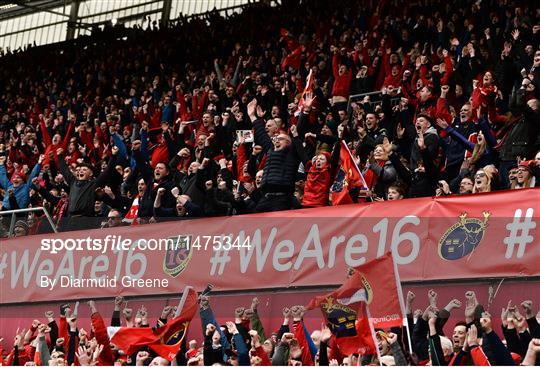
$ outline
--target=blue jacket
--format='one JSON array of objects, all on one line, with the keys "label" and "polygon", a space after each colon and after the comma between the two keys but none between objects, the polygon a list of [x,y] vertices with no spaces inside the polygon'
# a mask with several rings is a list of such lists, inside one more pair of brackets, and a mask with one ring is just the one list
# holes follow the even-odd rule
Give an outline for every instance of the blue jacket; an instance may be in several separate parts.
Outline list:
[{"label": "blue jacket", "polygon": [[[209,307],[205,310],[199,309],[202,326],[203,334],[205,336],[206,329],[206,325],[213,324],[218,332],[220,333],[221,338],[220,342],[223,348],[223,352],[227,349],[231,349],[231,346],[226,337],[224,333],[221,329],[213,313],[212,309]],[[225,363],[228,359],[228,356],[224,352],[223,356]],[[248,359],[249,361],[249,356]]]},{"label": "blue jacket", "polygon": [[172,104],[167,105],[163,106],[162,112],[162,116],[161,120],[163,121],[167,121],[172,127],[174,116],[174,109],[172,108],[176,107]]},{"label": "blue jacket", "polygon": [[10,188],[13,188],[16,201],[20,209],[27,208],[30,202],[29,191],[30,193],[31,183],[32,179],[36,177],[41,169],[41,164],[36,164],[33,169],[26,183],[24,183],[15,188],[10,180],[7,175],[5,165],[0,165],[0,185],[5,191],[3,202],[3,210],[10,210],[11,208],[9,202],[9,196],[7,192]]},{"label": "blue jacket", "polygon": [[[457,117],[452,124],[445,130],[449,133],[443,140],[446,144],[446,152],[447,164],[448,166],[459,165],[462,163],[465,157],[465,151],[469,149],[468,144],[471,144],[474,148],[474,144],[468,141],[469,135],[475,133],[479,130],[474,122],[461,123],[459,117]],[[453,132],[458,132],[459,137],[453,134]],[[462,136],[462,139],[458,138]]]}]

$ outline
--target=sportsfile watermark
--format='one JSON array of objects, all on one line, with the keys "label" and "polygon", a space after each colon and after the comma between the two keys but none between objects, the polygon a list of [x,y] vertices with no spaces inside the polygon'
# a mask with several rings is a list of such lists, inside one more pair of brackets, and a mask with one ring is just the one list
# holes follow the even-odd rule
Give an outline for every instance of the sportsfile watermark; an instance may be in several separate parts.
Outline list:
[{"label": "sportsfile watermark", "polygon": [[[358,267],[391,251],[402,281],[408,282],[450,280],[472,281],[479,279],[507,277],[511,274],[527,277],[540,276],[537,264],[540,249],[537,245],[540,232],[540,219],[533,205],[520,205],[505,211],[506,216],[499,215],[495,208],[456,208],[446,216],[431,215],[432,211],[415,210],[392,216],[361,216],[357,213],[348,217],[289,217],[283,216],[210,218],[205,220],[172,222],[54,234],[3,240],[0,246],[0,281],[3,287],[0,296],[0,303],[26,302],[38,298],[46,303],[70,298],[115,297],[120,291],[123,296],[169,296],[178,291],[178,283],[190,284],[198,289],[211,282],[219,292],[239,292],[256,290],[335,286],[344,282],[347,269]],[[88,283],[72,281],[67,279],[85,279]],[[46,286],[42,279],[54,281]],[[97,284],[95,278],[105,283]]]},{"label": "sportsfile watermark", "polygon": [[118,235],[109,234],[103,238],[97,238],[89,236],[82,238],[45,238],[41,240],[40,249],[52,254],[56,254],[66,251],[95,251],[103,254],[109,251],[127,251],[135,249],[141,251],[165,251],[185,249],[189,250],[218,251],[228,251],[243,248],[251,249],[251,239],[249,235],[242,238],[231,235],[180,235],[164,238],[146,238],[134,239],[125,237]]}]

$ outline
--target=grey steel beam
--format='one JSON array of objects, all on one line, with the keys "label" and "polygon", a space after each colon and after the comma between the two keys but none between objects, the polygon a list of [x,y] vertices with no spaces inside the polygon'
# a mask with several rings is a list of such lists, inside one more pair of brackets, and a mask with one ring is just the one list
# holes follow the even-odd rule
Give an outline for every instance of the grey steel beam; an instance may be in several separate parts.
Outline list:
[{"label": "grey steel beam", "polygon": [[69,17],[69,15],[48,9],[33,5],[28,4],[22,1],[15,1],[14,3],[21,7],[33,10],[40,12],[45,12],[65,17]]},{"label": "grey steel beam", "polygon": [[161,22],[164,28],[165,27],[168,25],[170,18],[171,11],[172,5],[172,0],[163,0],[163,4]]},{"label": "grey steel beam", "polygon": [[79,20],[78,16],[80,3],[81,3],[81,0],[73,0],[71,3],[71,7],[70,14],[67,27],[66,40],[70,40],[75,38],[75,32],[77,28],[77,24]]}]

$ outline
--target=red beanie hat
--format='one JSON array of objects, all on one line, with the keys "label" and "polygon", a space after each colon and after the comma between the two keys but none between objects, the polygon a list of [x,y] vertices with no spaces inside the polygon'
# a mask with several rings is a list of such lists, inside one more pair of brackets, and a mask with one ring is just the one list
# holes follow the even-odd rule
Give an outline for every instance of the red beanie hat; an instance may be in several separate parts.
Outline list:
[{"label": "red beanie hat", "polygon": [[519,167],[522,167],[526,169],[532,174],[533,172],[533,167],[535,163],[535,161],[534,160],[531,160],[527,161],[523,161],[519,163]]}]

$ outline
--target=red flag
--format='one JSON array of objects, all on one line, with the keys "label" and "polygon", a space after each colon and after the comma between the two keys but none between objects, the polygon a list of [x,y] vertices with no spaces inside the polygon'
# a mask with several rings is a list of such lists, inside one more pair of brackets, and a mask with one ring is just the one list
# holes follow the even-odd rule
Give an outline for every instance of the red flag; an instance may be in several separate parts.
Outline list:
[{"label": "red flag", "polygon": [[[468,138],[468,141],[472,142],[473,144],[477,144],[478,142],[478,135],[475,131],[475,133],[470,134]],[[472,152],[468,151],[470,150],[465,150],[465,159],[473,157],[472,156]]]},{"label": "red flag", "polygon": [[162,357],[170,361],[175,357],[182,343],[188,328],[190,322],[195,315],[198,307],[197,294],[194,289],[187,286],[183,296],[183,306],[180,311],[175,317],[162,327],[156,329],[148,328],[130,328],[126,327],[116,328],[108,328],[111,343],[115,344],[118,348],[123,350],[126,354],[130,355],[138,351],[142,346],[148,346]]},{"label": "red flag", "polygon": [[152,153],[151,154],[151,160],[150,164],[152,168],[155,168],[158,163],[161,163],[168,162],[169,158],[168,159],[169,153],[168,148],[165,142],[159,143],[161,144],[156,145]]},{"label": "red flag", "polygon": [[323,314],[341,354],[347,355],[353,353],[358,353],[366,355],[375,353],[375,345],[367,317],[365,300],[367,299],[366,291],[361,281],[361,275],[356,272],[348,278],[342,286],[333,292],[324,296],[319,296],[312,299],[307,307],[309,309],[320,307]]},{"label": "red flag", "polygon": [[401,290],[391,252],[389,252],[382,256],[355,268],[355,269],[360,278],[365,291],[366,302],[369,308],[371,320],[375,328],[380,328],[401,327],[403,324],[403,314],[401,304]]},{"label": "red flag", "polygon": [[280,31],[280,33],[283,38],[287,43],[287,48],[291,51],[292,51],[299,46],[297,42],[292,35],[287,29],[281,28]]},{"label": "red flag", "polygon": [[338,205],[349,204],[353,202],[349,194],[349,189],[361,187],[367,189],[367,184],[362,174],[358,168],[347,145],[344,141],[341,141],[340,164],[336,173],[335,180],[331,187],[330,192],[331,190],[332,205]]},{"label": "red flag", "polygon": [[358,339],[362,341],[358,349],[358,353],[364,355],[376,354],[376,342],[373,337],[373,332],[370,326],[369,321],[368,315],[365,302],[361,302],[357,317],[356,328],[358,335]]},{"label": "red flag", "polygon": [[138,224],[137,217],[138,219],[139,201],[139,194],[137,194],[133,201],[129,211],[128,212],[125,216],[122,222],[131,224],[132,225],[136,225]]},{"label": "red flag", "polygon": [[312,87],[313,75],[313,71],[311,68],[310,71],[308,75],[306,80],[306,84],[299,101],[297,109],[293,115],[298,116],[303,112],[304,108],[304,96],[306,92],[311,91]]},{"label": "red flag", "polygon": [[300,69],[301,61],[302,46],[298,46],[288,55],[283,59],[281,66],[282,70],[286,70],[289,66],[296,70]]},{"label": "red flag", "polygon": [[[42,365],[42,362],[39,348],[37,348],[35,352],[33,361],[37,367]],[[2,354],[0,354],[0,356],[2,356]],[[1,358],[3,358],[4,357],[0,357]]]}]

